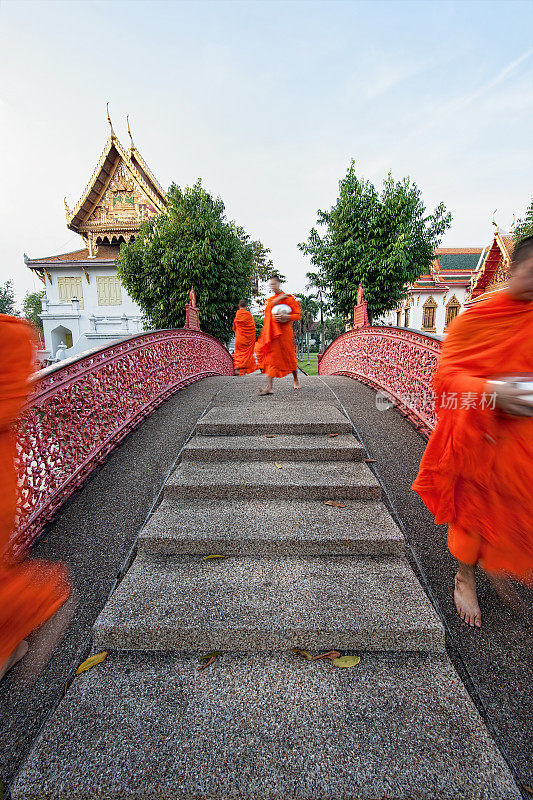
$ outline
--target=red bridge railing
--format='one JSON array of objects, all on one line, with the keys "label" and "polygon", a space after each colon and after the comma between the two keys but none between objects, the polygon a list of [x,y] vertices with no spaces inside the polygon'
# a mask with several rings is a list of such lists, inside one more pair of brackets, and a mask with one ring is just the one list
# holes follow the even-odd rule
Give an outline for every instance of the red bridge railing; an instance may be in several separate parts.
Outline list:
[{"label": "red bridge railing", "polygon": [[86,355],[40,371],[35,376],[35,389],[18,424],[18,463],[20,496],[17,528],[14,538],[14,553],[18,556],[23,554],[65,501],[122,440],[165,400],[177,391],[205,377],[216,375],[233,375],[233,361],[227,350],[213,337],[198,330],[176,329],[140,334],[101,348]]},{"label": "red bridge railing", "polygon": [[441,350],[441,340],[412,330],[385,326],[369,326],[350,331],[339,336],[325,351],[319,363],[319,375],[344,375],[358,380],[389,395],[397,407],[427,438],[436,425],[432,379]]}]

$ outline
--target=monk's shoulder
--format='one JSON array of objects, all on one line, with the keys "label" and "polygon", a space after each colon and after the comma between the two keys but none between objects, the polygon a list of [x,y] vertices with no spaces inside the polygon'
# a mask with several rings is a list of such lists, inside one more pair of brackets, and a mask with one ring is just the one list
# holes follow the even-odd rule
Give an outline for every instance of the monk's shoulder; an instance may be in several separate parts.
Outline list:
[{"label": "monk's shoulder", "polygon": [[0,353],[4,359],[13,360],[21,359],[25,360],[32,357],[33,351],[37,344],[35,335],[31,326],[26,320],[13,316],[0,314]]}]

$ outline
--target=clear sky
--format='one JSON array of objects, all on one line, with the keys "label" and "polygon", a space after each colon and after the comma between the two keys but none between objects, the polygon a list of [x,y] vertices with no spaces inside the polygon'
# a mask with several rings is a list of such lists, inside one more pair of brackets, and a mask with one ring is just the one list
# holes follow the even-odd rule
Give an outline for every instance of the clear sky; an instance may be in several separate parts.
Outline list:
[{"label": "clear sky", "polygon": [[34,258],[80,248],[81,239],[66,229],[63,196],[72,208],[84,190],[109,134],[104,105],[108,100],[116,135],[128,146],[125,117],[128,112],[136,145],[164,188],[174,181],[184,187],[201,177],[206,188],[225,201],[227,215],[271,248],[275,266],[288,276],[290,290],[302,290],[309,265],[297,248],[315,222],[317,209],[332,206],[351,157],[360,175],[380,185],[389,169],[397,179],[409,174],[421,188],[428,209],[443,201],[454,217],[443,246],[485,246],[492,237],[492,213],[504,229],[525,210],[533,191],[533,3],[526,0],[379,2],[213,0],[209,2],[61,0],[2,0],[0,6],[2,204],[0,283],[13,277],[18,297],[41,285],[23,264],[23,252]]}]

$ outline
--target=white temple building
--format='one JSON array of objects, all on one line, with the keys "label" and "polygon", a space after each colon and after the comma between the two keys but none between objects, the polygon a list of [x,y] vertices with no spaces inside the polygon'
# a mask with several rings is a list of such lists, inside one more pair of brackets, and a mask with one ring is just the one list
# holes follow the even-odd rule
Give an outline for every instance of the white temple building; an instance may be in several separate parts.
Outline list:
[{"label": "white temple building", "polygon": [[129,151],[125,150],[116,137],[110,119],[111,133],[91,178],[80,200],[72,211],[65,205],[68,228],[82,237],[84,247],[73,252],[41,258],[24,257],[25,265],[34,271],[43,282],[46,292],[42,304],[45,350],[40,354],[42,360],[53,361],[72,356],[142,330],[142,311],[120,283],[115,262],[121,243],[133,241],[145,219],[161,214],[166,206],[165,193],[138,152],[132,140]]}]

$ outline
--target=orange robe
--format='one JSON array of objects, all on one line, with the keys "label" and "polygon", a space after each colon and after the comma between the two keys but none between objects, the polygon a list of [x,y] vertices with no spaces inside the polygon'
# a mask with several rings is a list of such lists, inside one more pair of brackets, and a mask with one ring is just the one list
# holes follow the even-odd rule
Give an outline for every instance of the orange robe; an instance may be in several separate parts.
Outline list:
[{"label": "orange robe", "polygon": [[28,392],[28,379],[32,371],[34,354],[31,330],[21,319],[0,314],[0,553],[0,665],[4,662],[21,641],[33,630],[53,615],[70,595],[70,589],[64,568],[60,565],[34,560],[18,565],[14,564],[9,542],[13,530],[17,498],[17,479],[14,467],[15,447],[15,436],[11,426],[20,412]]},{"label": "orange robe", "polygon": [[[277,293],[267,301],[264,312],[264,323],[259,342],[259,348],[261,356],[263,372],[270,377],[277,378],[282,377],[297,370],[294,336],[292,322],[301,318],[301,311],[300,306],[296,299],[291,295],[283,299],[278,299],[281,293]],[[288,304],[292,310],[290,317],[291,322],[281,323],[277,322],[272,314],[272,308],[279,303]]]},{"label": "orange robe", "polygon": [[437,397],[438,424],[428,443],[413,488],[435,516],[436,523],[449,523],[448,546],[455,557],[467,564],[480,563],[487,571],[511,575],[527,583],[533,582],[533,417],[512,416],[492,407],[491,396],[485,393],[487,379],[533,372],[533,304],[516,300],[505,290],[464,312],[451,325],[443,346],[440,362],[434,377],[434,386]]},{"label": "orange robe", "polygon": [[254,353],[256,342],[256,330],[254,318],[250,312],[244,308],[239,308],[235,316],[233,324],[233,329],[235,333],[234,368],[238,371],[239,375],[244,375],[257,371],[257,365]]}]

